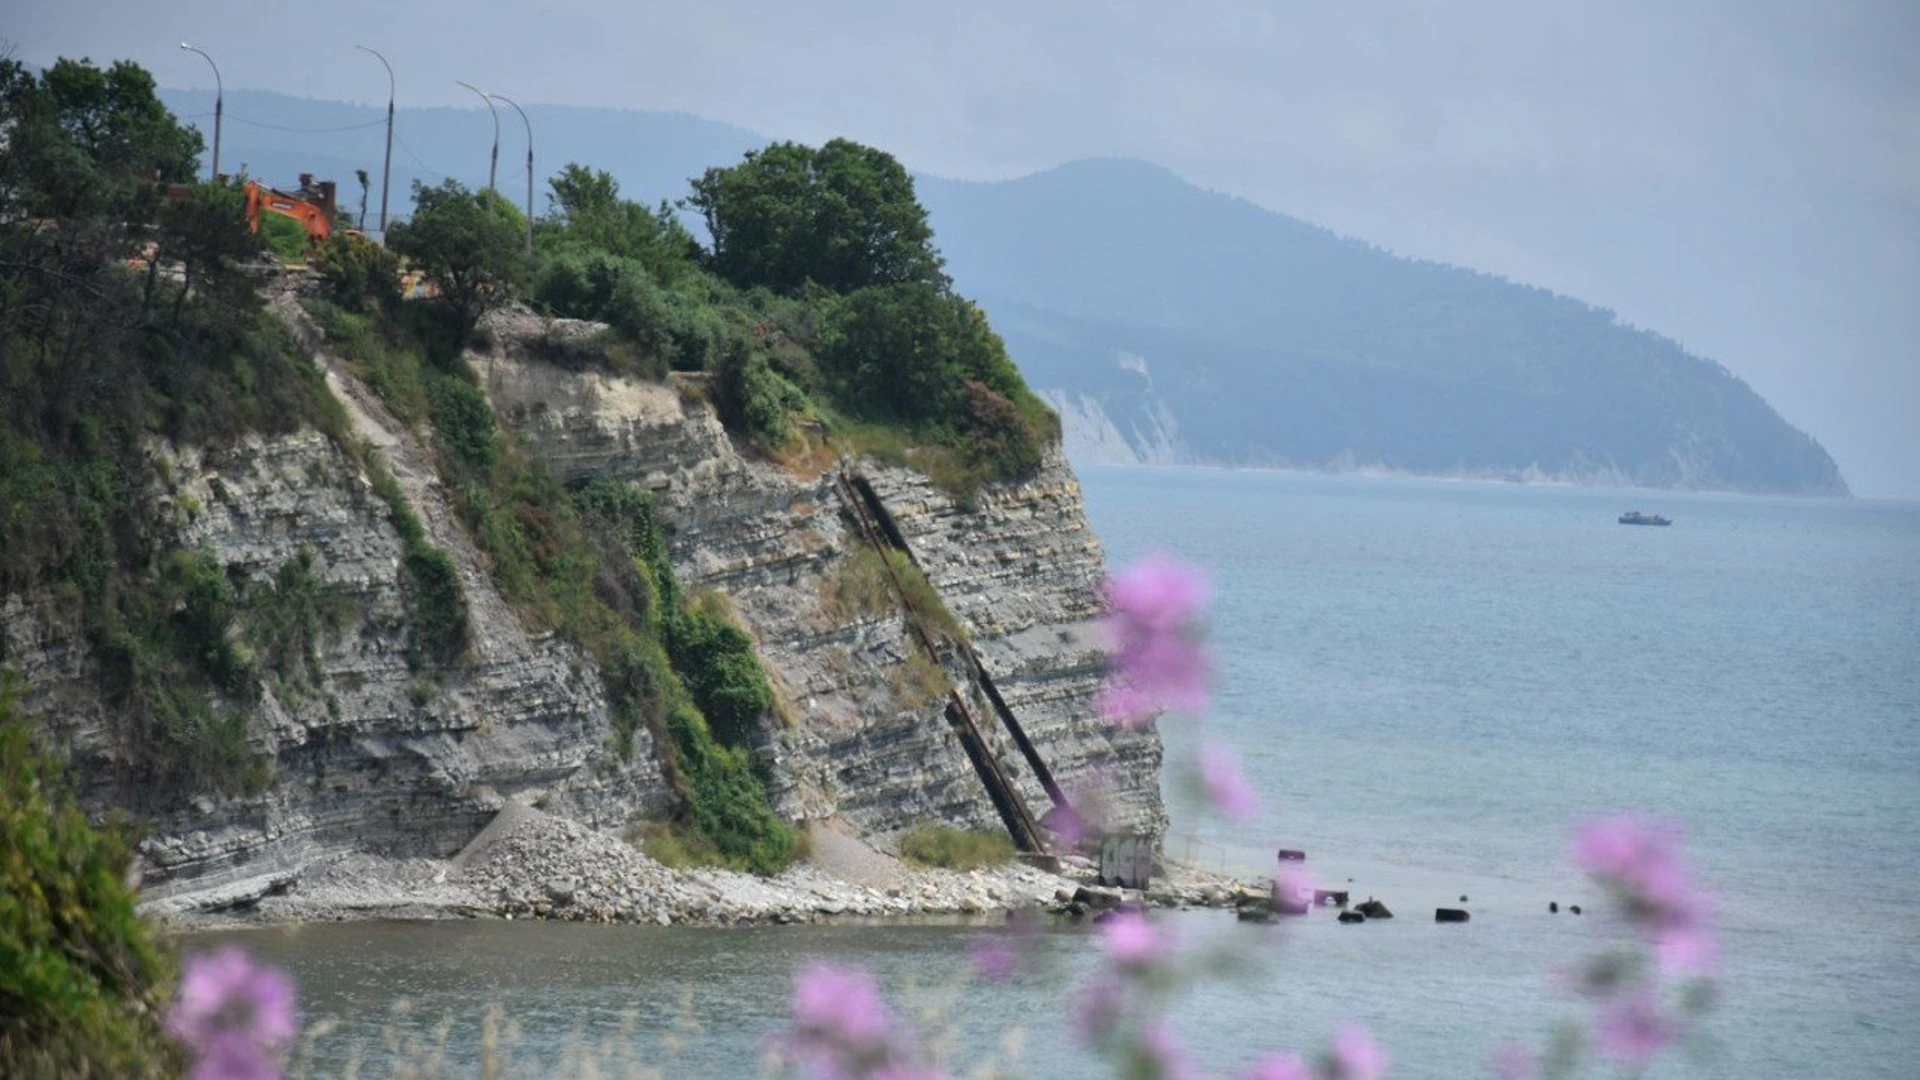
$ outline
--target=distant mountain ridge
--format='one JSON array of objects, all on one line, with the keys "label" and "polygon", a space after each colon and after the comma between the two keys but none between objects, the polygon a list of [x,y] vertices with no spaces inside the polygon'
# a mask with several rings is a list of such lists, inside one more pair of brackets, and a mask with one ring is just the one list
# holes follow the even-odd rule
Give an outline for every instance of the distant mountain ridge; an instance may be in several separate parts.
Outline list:
[{"label": "distant mountain ridge", "polygon": [[992,185],[927,179],[920,185],[956,281],[982,298],[1031,383],[1061,407],[1082,460],[1184,461],[1768,492],[1846,494],[1838,469],[1819,443],[1788,424],[1739,378],[1658,335],[1626,326],[1609,310],[1474,271],[1407,259],[1232,197],[1202,191],[1155,165],[1099,158]]},{"label": "distant mountain ridge", "polygon": [[[1848,490],[1830,455],[1727,370],[1656,334],[1624,325],[1609,310],[1474,271],[1408,259],[1233,197],[1201,190],[1159,166],[1123,159],[1087,159],[1008,182],[980,183],[916,177],[958,288],[984,305],[1030,383],[1061,410],[1076,461],[1267,465],[1741,491],[1844,495]],[[768,141],[746,130],[683,115],[537,105],[530,108],[540,171],[536,209],[544,209],[544,174],[571,160],[613,171],[629,195],[651,200],[684,196],[688,178]],[[367,167],[375,185],[368,208],[377,214],[382,110],[254,92],[228,93],[224,165],[280,182],[303,170],[340,180],[343,204],[358,203],[351,169]],[[410,179],[438,180],[443,170],[470,184],[483,183],[492,123],[483,110],[401,110],[392,210],[404,211]],[[502,117],[499,187],[517,202],[524,197],[524,136],[512,114]],[[211,113],[210,94],[168,91],[169,104],[184,115]]]}]

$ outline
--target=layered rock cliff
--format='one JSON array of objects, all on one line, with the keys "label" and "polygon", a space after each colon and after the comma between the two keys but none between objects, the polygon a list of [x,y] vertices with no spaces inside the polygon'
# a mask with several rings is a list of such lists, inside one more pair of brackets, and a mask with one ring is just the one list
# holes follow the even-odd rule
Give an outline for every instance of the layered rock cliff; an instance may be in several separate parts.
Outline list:
[{"label": "layered rock cliff", "polygon": [[[349,600],[349,618],[315,644],[310,686],[268,684],[250,717],[252,746],[270,762],[265,790],[231,797],[184,790],[136,790],[115,717],[69,599],[51,591],[0,598],[0,664],[25,674],[25,706],[67,751],[93,803],[135,807],[144,828],[149,897],[212,903],[251,896],[338,854],[447,855],[463,846],[509,798],[533,802],[607,830],[670,813],[675,802],[643,729],[628,760],[615,753],[601,680],[588,659],[555,636],[532,633],[500,594],[440,488],[430,451],[336,360],[290,300],[277,308],[316,356],[368,454],[350,454],[318,432],[244,441],[213,455],[194,447],[154,446],[155,479],[170,541],[208,552],[235,581],[266,581],[290,561],[306,559],[319,586]],[[697,391],[556,369],[533,359],[541,340],[591,329],[516,316],[493,321],[490,352],[470,357],[502,421],[566,480],[611,477],[655,490],[667,512],[674,565],[684,585],[725,594],[788,706],[768,721],[760,749],[779,811],[794,820],[839,818],[879,838],[929,820],[997,828],[994,808],[936,703],[915,703],[897,679],[910,645],[899,614],[844,614],[826,598],[859,541],[844,519],[831,472],[795,471],[741,454]],[[1065,459],[1055,454],[1029,482],[990,488],[966,511],[910,470],[864,466],[874,487],[1059,782],[1119,828],[1163,832],[1158,737],[1111,731],[1089,709],[1102,658],[1093,632],[1104,562]],[[432,543],[452,556],[465,591],[473,642],[459,664],[424,668],[408,653],[400,536],[362,460],[377,461],[392,473]],[[1036,817],[1048,801],[963,673],[961,683]]]}]

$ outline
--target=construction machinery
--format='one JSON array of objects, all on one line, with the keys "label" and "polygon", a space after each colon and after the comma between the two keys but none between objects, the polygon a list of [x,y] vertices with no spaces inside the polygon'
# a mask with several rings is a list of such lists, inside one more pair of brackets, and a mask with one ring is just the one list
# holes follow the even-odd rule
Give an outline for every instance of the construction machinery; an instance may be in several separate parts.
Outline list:
[{"label": "construction machinery", "polygon": [[314,181],[312,174],[302,173],[298,192],[290,193],[267,187],[254,180],[248,180],[243,187],[246,218],[250,232],[257,233],[260,227],[260,215],[263,210],[291,218],[301,223],[305,229],[310,247],[332,237],[336,216],[336,185],[334,181]]}]

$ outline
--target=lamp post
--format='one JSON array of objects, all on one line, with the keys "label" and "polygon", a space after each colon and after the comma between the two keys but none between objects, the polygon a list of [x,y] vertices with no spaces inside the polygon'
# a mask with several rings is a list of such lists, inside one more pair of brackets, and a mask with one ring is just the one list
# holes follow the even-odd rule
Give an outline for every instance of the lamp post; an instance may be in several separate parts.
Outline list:
[{"label": "lamp post", "polygon": [[223,107],[223,84],[216,64],[206,52],[185,42],[180,42],[179,49],[196,53],[206,59],[213,71],[216,81],[216,95],[214,136],[211,159],[211,179],[218,183]]},{"label": "lamp post", "polygon": [[390,90],[387,117],[386,143],[382,179],[382,197],[380,208],[379,230],[383,241],[387,222],[391,158],[394,134],[395,104],[395,85],[393,73],[390,65],[381,53],[364,45],[356,45],[355,48],[372,54],[382,63],[388,72]]},{"label": "lamp post", "polygon": [[472,91],[481,97],[492,115],[494,126],[494,137],[490,161],[488,190],[490,194],[494,193],[499,151],[499,120],[492,99],[485,91],[467,82],[456,80],[457,84]]},{"label": "lamp post", "polygon": [[509,104],[520,116],[526,129],[527,142],[526,169],[527,192],[526,198],[527,238],[527,252],[530,257],[533,253],[534,241],[533,221],[534,179],[534,158],[531,125],[524,111],[513,101],[503,95],[493,94],[491,96]]}]

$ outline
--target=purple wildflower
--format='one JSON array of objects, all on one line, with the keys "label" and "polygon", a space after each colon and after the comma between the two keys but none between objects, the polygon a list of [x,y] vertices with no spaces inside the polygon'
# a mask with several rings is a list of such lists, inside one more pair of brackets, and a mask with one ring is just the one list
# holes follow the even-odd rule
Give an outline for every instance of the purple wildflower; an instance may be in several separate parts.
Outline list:
[{"label": "purple wildflower", "polygon": [[178,997],[167,1014],[166,1029],[187,1048],[192,1062],[188,1075],[194,1080],[273,1080],[281,1075],[280,1055],[298,1032],[295,985],[284,972],[255,964],[246,951],[230,945],[211,954],[194,957],[187,962]]},{"label": "purple wildflower", "polygon": [[1149,966],[1168,952],[1169,940],[1143,913],[1136,910],[1121,910],[1100,924],[1102,944],[1110,956],[1121,966],[1137,968]]},{"label": "purple wildflower", "polygon": [[1218,742],[1208,742],[1198,753],[1198,766],[1203,787],[1209,802],[1228,819],[1238,822],[1245,822],[1258,811],[1258,797],[1242,771],[1238,757],[1230,747]]},{"label": "purple wildflower", "polygon": [[1113,638],[1115,678],[1096,703],[1097,710],[1112,722],[1128,728],[1145,727],[1160,708],[1191,712],[1204,711],[1208,698],[1209,659],[1198,641],[1198,622],[1209,592],[1207,583],[1195,569],[1162,555],[1150,555],[1111,580],[1108,585],[1109,614],[1106,623]]},{"label": "purple wildflower", "polygon": [[1378,1046],[1365,1028],[1357,1025],[1347,1025],[1335,1036],[1331,1052],[1332,1075],[1339,1080],[1376,1080],[1384,1074],[1388,1064],[1386,1055]]},{"label": "purple wildflower", "polygon": [[1678,850],[1679,830],[1628,814],[1584,823],[1575,833],[1574,854],[1581,867],[1624,895],[1630,917],[1648,926],[1662,970],[1669,973],[1704,973],[1711,970],[1718,952],[1710,924],[1714,904],[1694,886]]},{"label": "purple wildflower", "polygon": [[1301,1057],[1296,1054],[1273,1054],[1262,1059],[1248,1076],[1246,1080],[1314,1080],[1313,1073]]},{"label": "purple wildflower", "polygon": [[910,1039],[896,1028],[882,1000],[877,982],[869,971],[813,961],[797,977],[790,1009],[794,1027],[780,1042],[793,1061],[819,1080],[938,1080],[938,1075],[917,1064]]},{"label": "purple wildflower", "polygon": [[883,1042],[891,1026],[876,981],[869,971],[813,961],[797,977],[791,1011],[796,1026],[805,1032],[851,1046],[874,1046]]},{"label": "purple wildflower", "polygon": [[1635,1069],[1645,1068],[1679,1033],[1677,1026],[1665,1016],[1652,990],[1644,987],[1637,992],[1608,1004],[1601,1011],[1598,1034],[1600,1052],[1609,1059]]}]

